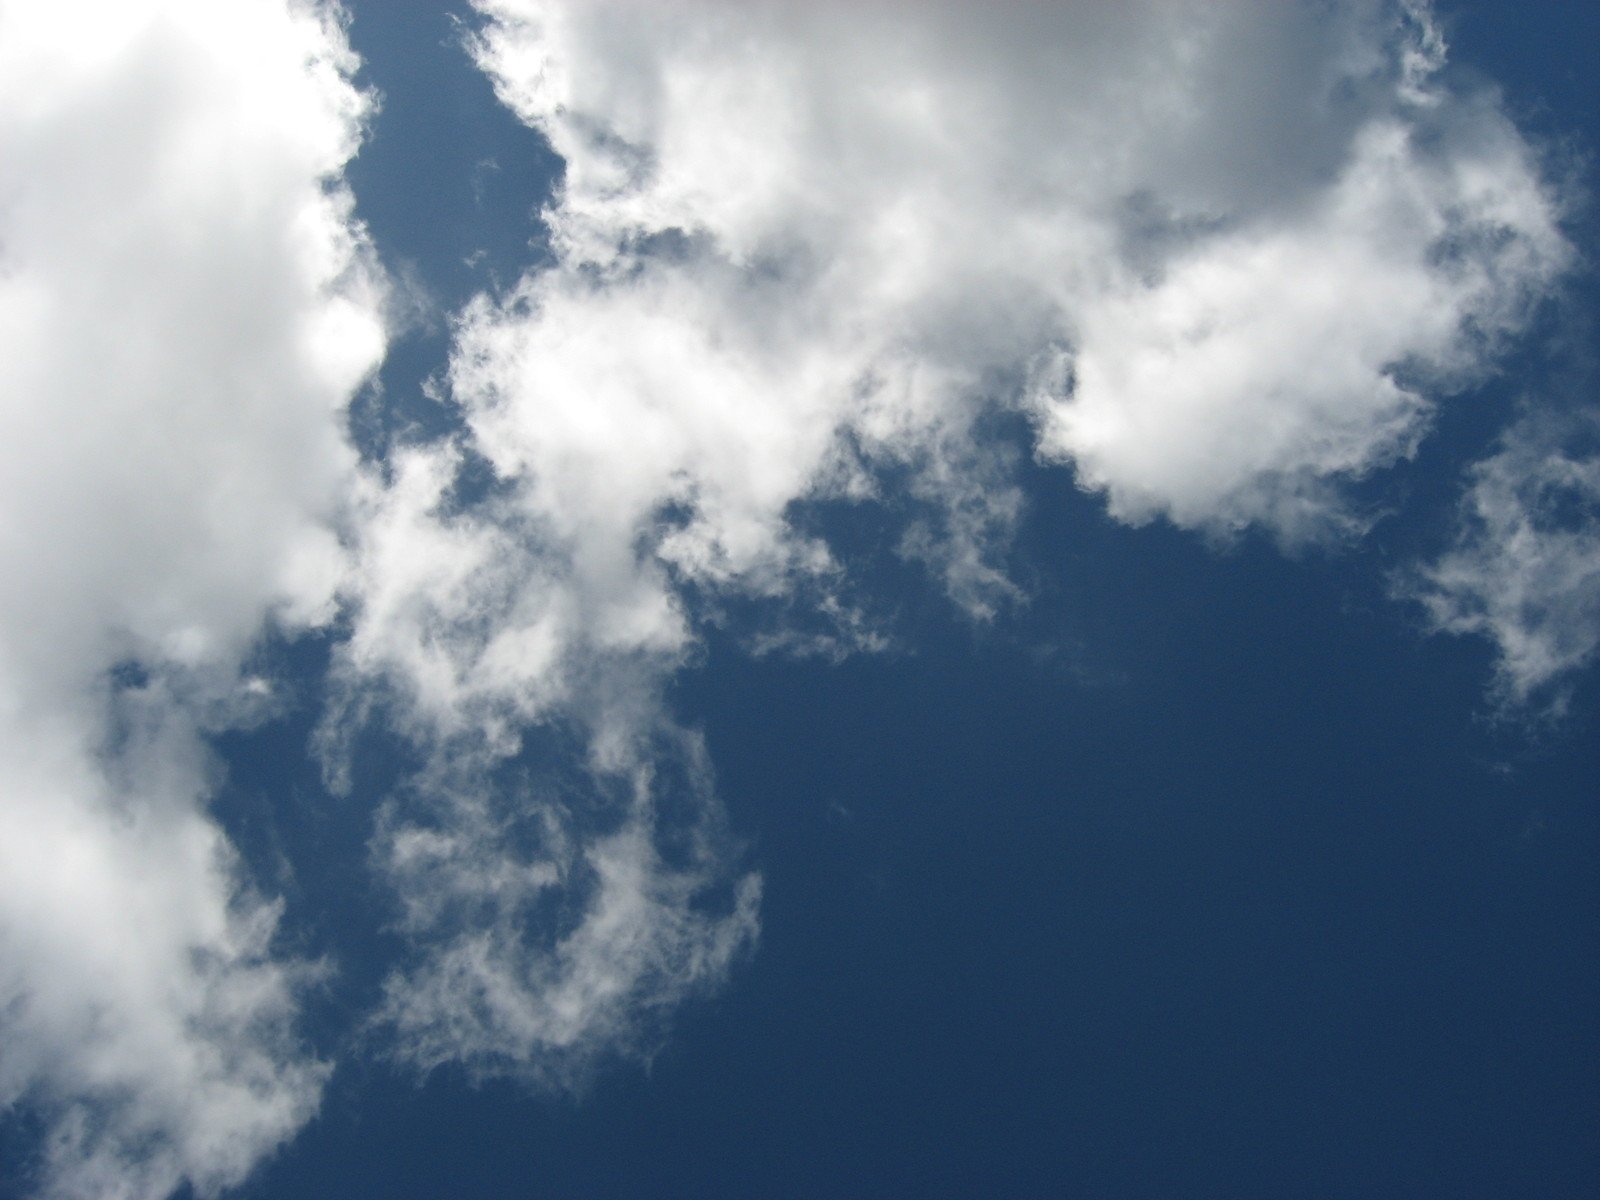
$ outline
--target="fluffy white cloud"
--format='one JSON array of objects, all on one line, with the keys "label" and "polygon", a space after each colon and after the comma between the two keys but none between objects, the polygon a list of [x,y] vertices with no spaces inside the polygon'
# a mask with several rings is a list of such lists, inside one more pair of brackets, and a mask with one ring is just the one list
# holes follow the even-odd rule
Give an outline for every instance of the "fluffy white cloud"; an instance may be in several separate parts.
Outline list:
[{"label": "fluffy white cloud", "polygon": [[[1444,46],[1422,5],[1256,3],[747,5],[481,0],[492,20],[478,51],[506,103],[545,134],[567,163],[564,184],[547,216],[561,260],[501,304],[469,311],[454,380],[481,448],[541,514],[615,547],[609,557],[760,588],[796,565],[786,506],[837,484],[843,450],[917,466],[923,488],[966,510],[983,488],[953,464],[986,405],[1022,407],[1036,418],[1041,456],[1066,462],[1122,516],[1217,528],[1262,521],[1292,538],[1344,519],[1329,485],[1404,456],[1425,431],[1435,396],[1473,378],[1569,257],[1536,161],[1489,93],[1459,94],[1439,79]],[[688,514],[672,538],[635,556],[640,533],[665,504]],[[953,539],[944,561],[970,564],[1012,506],[1002,500],[977,539]]]},{"label": "fluffy white cloud", "polygon": [[[1002,566],[1021,498],[983,422],[1006,411],[1032,420],[1042,458],[1065,462],[1121,516],[1221,530],[1258,522],[1291,539],[1351,526],[1338,485],[1410,453],[1439,397],[1479,376],[1570,256],[1537,161],[1490,94],[1447,82],[1443,43],[1422,4],[1351,3],[891,4],[475,0],[488,21],[472,48],[502,99],[562,155],[566,174],[545,215],[556,257],[501,296],[480,296],[460,315],[448,381],[466,426],[457,442],[408,450],[362,491],[349,596],[355,623],[339,667],[353,716],[376,694],[431,765],[390,808],[379,855],[400,896],[414,960],[391,979],[385,1016],[402,1054],[427,1067],[457,1056],[476,1069],[562,1077],[595,1048],[637,1040],[637,1016],[717,975],[754,930],[753,890],[730,902],[726,853],[685,831],[717,826],[709,786],[658,778],[682,749],[660,699],[662,681],[694,652],[697,626],[733,595],[813,614],[807,631],[768,633],[756,644],[825,649],[875,644],[831,549],[797,516],[810,500],[890,498],[911,510],[900,552],[928,564],[959,604],[983,618],[1016,594]],[[590,764],[564,792],[518,775],[529,729],[569,730]],[[494,478],[485,498],[463,504],[456,489],[466,455],[486,459]]]},{"label": "fluffy white cloud", "polygon": [[162,1196],[186,1179],[205,1195],[237,1182],[314,1112],[326,1069],[296,1039],[297,995],[309,968],[274,956],[275,904],[247,886],[229,843],[205,810],[218,776],[203,735],[271,707],[270,687],[241,669],[266,620],[298,626],[330,614],[342,557],[331,525],[355,465],[342,433],[342,408],[383,351],[379,301],[338,175],[356,146],[366,102],[349,84],[350,54],[328,9],[273,0],[109,0],[105,2],[0,4],[0,343],[0,685],[0,1105],[30,1104],[47,1119],[40,1187],[57,1196]]},{"label": "fluffy white cloud", "polygon": [[[1489,93],[1452,84],[1439,35],[1418,3],[841,3],[477,0],[488,21],[473,51],[508,106],[546,135],[567,166],[547,215],[555,261],[459,313],[448,381],[464,427],[360,469],[341,433],[343,405],[383,352],[380,301],[340,176],[366,114],[326,9],[276,0],[109,0],[101,5],[0,4],[0,338],[0,555],[21,569],[0,580],[0,1036],[0,1104],[35,1103],[50,1119],[47,1186],[62,1195],[157,1196],[187,1180],[204,1193],[235,1182],[310,1115],[327,1069],[296,1042],[296,994],[309,968],[274,955],[275,905],[252,891],[205,805],[217,782],[205,735],[271,708],[270,688],[242,671],[263,624],[311,625],[348,606],[324,748],[337,778],[351,732],[380,717],[423,763],[382,806],[374,852],[407,944],[374,1019],[400,1059],[569,1085],[606,1052],[650,1050],[665,1011],[720,978],[757,933],[758,879],[741,873],[697,738],[673,723],[662,689],[724,603],[753,600],[783,615],[754,645],[833,652],[882,642],[806,510],[813,501],[887,501],[906,517],[900,547],[980,619],[1015,597],[1003,560],[1022,500],[990,418],[1031,421],[1039,456],[1069,465],[1121,517],[1221,530],[1258,522],[1291,539],[1351,525],[1338,486],[1410,452],[1442,396],[1481,375],[1570,257],[1539,163]],[[1519,695],[1593,652],[1592,540],[1540,515],[1553,487],[1592,498],[1591,464],[1512,450],[1477,474],[1469,535],[1430,571],[1425,592],[1439,625],[1495,635]]]},{"label": "fluffy white cloud", "polygon": [[1494,344],[1523,322],[1531,303],[1565,263],[1566,249],[1520,140],[1506,122],[1487,111],[1468,123],[1457,113],[1425,130],[1393,117],[1373,120],[1353,138],[1347,159],[1326,186],[1268,224],[1221,232],[1171,256],[1158,280],[1126,281],[1084,311],[1069,364],[1074,386],[1043,399],[1045,453],[1073,461],[1083,482],[1108,492],[1113,513],[1136,520],[1160,512],[1182,524],[1235,526],[1261,520],[1294,537],[1306,525],[1338,516],[1321,481],[1356,476],[1407,454],[1426,430],[1433,392],[1482,374]]},{"label": "fluffy white cloud", "polygon": [[[340,664],[353,707],[381,680],[394,714],[434,765],[391,813],[384,860],[405,901],[418,962],[391,980],[387,1016],[412,1058],[545,1075],[570,1046],[630,1040],[625,996],[638,1010],[714,976],[755,926],[744,903],[708,916],[693,900],[727,872],[720,854],[703,851],[675,872],[661,861],[662,680],[692,652],[697,627],[729,593],[810,609],[828,631],[769,635],[757,647],[873,645],[829,547],[794,519],[802,501],[875,498],[899,478],[915,510],[900,550],[929,564],[960,604],[984,617],[1016,592],[999,566],[1021,499],[980,425],[995,410],[1028,414],[1044,458],[1065,460],[1123,516],[1215,528],[1260,521],[1293,538],[1345,523],[1335,484],[1404,455],[1425,431],[1434,395],[1473,378],[1569,256],[1534,158],[1488,94],[1458,94],[1439,81],[1444,45],[1420,6],[1378,4],[650,4],[632,0],[478,0],[489,21],[473,49],[502,99],[563,156],[566,175],[545,216],[557,257],[500,298],[478,297],[460,317],[449,382],[467,427],[459,444],[412,450],[364,494],[352,637]],[[512,773],[526,729],[562,721],[590,746],[585,803],[555,801]],[[495,479],[488,498],[467,506],[452,497],[464,453],[486,458]],[[717,822],[708,787],[677,784],[680,828]],[[564,922],[537,919],[551,895],[567,895]],[[600,833],[575,828],[608,810]]]},{"label": "fluffy white cloud", "polygon": [[1508,430],[1496,452],[1472,468],[1455,545],[1408,580],[1404,591],[1422,601],[1438,631],[1489,637],[1498,649],[1497,682],[1501,699],[1518,706],[1538,703],[1558,711],[1567,699],[1562,689],[1574,671],[1592,661],[1600,647],[1600,455],[1575,450],[1574,432],[1594,442],[1594,423],[1573,430],[1552,419],[1530,415]]}]

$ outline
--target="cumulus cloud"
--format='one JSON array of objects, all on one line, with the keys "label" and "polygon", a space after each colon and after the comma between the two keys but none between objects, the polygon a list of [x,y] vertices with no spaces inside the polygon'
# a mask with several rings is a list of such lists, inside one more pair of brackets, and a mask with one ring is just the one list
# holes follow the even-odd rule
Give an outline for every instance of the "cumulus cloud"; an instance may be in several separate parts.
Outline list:
[{"label": "cumulus cloud", "polygon": [[1044,396],[1044,453],[1074,461],[1081,480],[1108,493],[1113,513],[1134,520],[1160,513],[1191,526],[1264,522],[1293,537],[1307,524],[1341,516],[1323,481],[1353,478],[1408,454],[1425,432],[1434,397],[1484,373],[1492,347],[1524,322],[1531,304],[1564,265],[1568,254],[1524,147],[1510,126],[1492,113],[1438,120],[1425,110],[1424,128],[1392,117],[1375,118],[1353,137],[1346,161],[1302,209],[1260,226],[1220,233],[1170,257],[1159,280],[1126,282],[1084,312],[1076,353],[1065,366],[1073,385]]},{"label": "cumulus cloud", "polygon": [[503,475],[525,481],[529,503],[629,553],[650,515],[669,503],[687,514],[680,530],[639,562],[758,588],[826,559],[798,551],[786,507],[836,483],[847,448],[871,465],[908,462],[921,486],[956,513],[942,559],[971,586],[1014,505],[1006,498],[970,519],[1003,477],[976,478],[964,456],[978,412],[999,405],[1032,415],[1042,458],[1066,463],[1123,518],[1227,529],[1258,521],[1293,539],[1347,521],[1333,485],[1404,457],[1424,433],[1436,398],[1477,377],[1570,256],[1536,160],[1489,93],[1456,91],[1442,78],[1443,44],[1423,5],[1262,3],[754,5],[482,1],[491,21],[477,48],[504,101],[546,135],[567,164],[561,191],[546,215],[561,264],[467,314],[454,382],[480,446]]},{"label": "cumulus cloud", "polygon": [[340,412],[383,350],[378,294],[338,175],[355,148],[367,103],[349,84],[350,54],[329,10],[271,0],[118,0],[106,3],[0,5],[0,342],[0,649],[0,1105],[28,1104],[46,1119],[39,1186],[57,1196],[162,1196],[186,1180],[205,1195],[237,1182],[313,1113],[326,1071],[296,1036],[297,997],[311,969],[275,954],[276,905],[243,878],[237,856],[206,809],[219,777],[204,735],[271,709],[271,687],[242,668],[266,621],[295,628],[330,616],[341,565],[332,522],[354,466]]},{"label": "cumulus cloud", "polygon": [[[470,48],[505,104],[547,138],[566,165],[545,214],[552,260],[458,312],[447,376],[459,428],[360,465],[341,432],[345,404],[383,352],[382,301],[341,176],[367,114],[329,10],[280,0],[128,0],[0,6],[0,336],[0,553],[27,568],[0,581],[0,1022],[0,1099],[48,1114],[46,1186],[61,1195],[147,1195],[230,1186],[309,1117],[328,1068],[297,1041],[297,994],[314,971],[275,952],[276,904],[252,889],[206,806],[218,783],[206,735],[271,711],[271,688],[242,667],[265,625],[296,629],[342,617],[321,749],[334,787],[354,787],[356,739],[378,726],[412,765],[378,808],[372,852],[402,944],[369,1027],[400,1061],[575,1087],[607,1053],[650,1054],[674,1005],[719,980],[757,937],[759,886],[727,829],[701,741],[673,718],[665,686],[728,611],[773,613],[751,648],[837,654],[884,644],[818,508],[879,503],[899,521],[897,548],[979,621],[1023,597],[1007,573],[1018,452],[1065,465],[1120,518],[1226,531],[1255,523],[1291,540],[1361,527],[1341,487],[1412,452],[1441,400],[1484,375],[1570,258],[1558,198],[1492,92],[1453,81],[1438,31],[1419,2],[1105,4],[474,0],[485,21]],[[1508,688],[1527,693],[1593,652],[1592,543],[1546,513],[1556,493],[1594,498],[1590,459],[1542,460],[1515,440],[1477,474],[1463,543],[1428,571],[1425,596],[1440,626],[1488,633],[1506,647]]]},{"label": "cumulus cloud", "polygon": [[[885,503],[904,519],[899,553],[922,564],[979,620],[1018,598],[1004,562],[1022,502],[996,416],[1029,422],[1040,458],[1066,464],[1121,517],[1223,531],[1257,523],[1290,540],[1361,527],[1340,486],[1411,453],[1441,398],[1481,377],[1570,258],[1556,196],[1493,94],[1452,84],[1439,32],[1421,3],[882,4],[475,0],[486,21],[470,47],[504,103],[551,142],[565,171],[544,216],[554,259],[459,314],[448,382],[463,428],[447,442],[407,448],[362,485],[348,586],[353,634],[338,656],[346,709],[327,724],[328,745],[380,709],[430,763],[387,808],[377,858],[399,895],[412,960],[390,979],[383,1017],[402,1057],[549,1078],[601,1047],[640,1041],[639,1015],[716,977],[754,933],[754,881],[739,884],[724,842],[710,784],[664,766],[685,761],[661,688],[731,597],[781,614],[751,645],[836,653],[883,643],[811,512],[818,502]],[[586,766],[559,788],[527,775],[530,735],[540,729],[570,736]]]},{"label": "cumulus cloud", "polygon": [[1593,661],[1600,646],[1600,455],[1593,452],[1596,430],[1593,418],[1578,425],[1536,415],[1523,418],[1506,433],[1496,452],[1472,468],[1454,545],[1407,580],[1403,590],[1422,602],[1437,631],[1488,637],[1497,649],[1497,689],[1501,699],[1515,706],[1538,704],[1559,712],[1574,671]]}]

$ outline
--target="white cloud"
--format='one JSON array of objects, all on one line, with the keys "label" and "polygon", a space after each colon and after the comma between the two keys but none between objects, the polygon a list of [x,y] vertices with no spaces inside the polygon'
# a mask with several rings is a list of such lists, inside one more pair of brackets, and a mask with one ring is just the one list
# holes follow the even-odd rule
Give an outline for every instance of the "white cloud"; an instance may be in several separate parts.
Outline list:
[{"label": "white cloud", "polygon": [[338,174],[356,146],[366,102],[346,82],[352,59],[328,10],[270,0],[108,0],[102,3],[0,5],[0,343],[0,626],[0,1041],[0,1105],[29,1104],[47,1120],[39,1186],[49,1195],[155,1197],[187,1180],[204,1195],[237,1182],[313,1113],[327,1068],[298,1042],[294,1018],[309,968],[274,955],[275,903],[251,890],[207,806],[219,777],[203,737],[210,728],[251,719],[272,699],[240,666],[268,619],[290,627],[326,619],[342,568],[332,523],[355,463],[341,432],[343,405],[383,351],[379,304]]},{"label": "white cloud", "polygon": [[[381,684],[390,712],[432,765],[392,809],[380,857],[400,896],[415,961],[391,980],[386,1016],[404,1057],[545,1077],[601,1045],[636,1040],[638,1014],[713,977],[755,929],[748,907],[696,907],[731,871],[720,850],[668,868],[662,842],[718,818],[708,787],[654,780],[670,732],[660,690],[728,596],[812,611],[806,630],[757,636],[756,646],[825,650],[880,644],[830,547],[798,516],[808,501],[884,499],[910,512],[901,546],[980,619],[1018,595],[1003,566],[1021,498],[984,422],[998,412],[1031,419],[1042,459],[1065,462],[1122,517],[1222,530],[1260,522],[1290,540],[1354,526],[1339,485],[1411,452],[1440,397],[1481,375],[1570,257],[1536,159],[1488,92],[1455,90],[1425,6],[1379,3],[891,4],[476,0],[488,21],[473,50],[503,100],[565,159],[565,179],[545,215],[556,260],[460,314],[449,382],[466,427],[457,443],[405,451],[388,481],[365,484],[350,593],[356,625],[339,667],[354,716]],[[514,775],[529,728],[572,730],[590,758],[575,793],[558,799]],[[486,458],[495,478],[486,500],[461,505],[453,490],[466,454]],[[564,919],[540,923],[555,894]]]},{"label": "white cloud", "polygon": [[[1600,646],[1600,455],[1576,451],[1571,431],[1552,419],[1530,415],[1508,430],[1496,452],[1472,468],[1455,544],[1407,582],[1404,592],[1422,601],[1437,631],[1488,637],[1498,650],[1497,682],[1500,699],[1515,705],[1541,704],[1558,712],[1567,699],[1564,690],[1576,670],[1593,661]],[[1575,432],[1594,437],[1593,422]]]},{"label": "white cloud", "polygon": [[[276,952],[277,905],[252,889],[207,805],[219,782],[206,734],[269,712],[273,697],[241,667],[264,627],[317,625],[348,606],[324,748],[336,778],[352,731],[379,714],[425,763],[382,807],[374,852],[407,944],[373,1020],[401,1059],[572,1087],[606,1053],[649,1053],[672,1006],[717,981],[757,935],[758,879],[740,869],[699,739],[671,719],[663,689],[725,604],[751,600],[780,614],[752,646],[829,653],[885,644],[805,510],[813,501],[882,502],[904,516],[900,548],[980,620],[1020,596],[1003,568],[1022,498],[990,418],[1031,421],[1041,458],[1065,463],[1121,517],[1224,530],[1258,522],[1291,539],[1352,525],[1339,485],[1411,452],[1441,397],[1481,375],[1570,257],[1539,163],[1489,93],[1452,84],[1438,33],[1420,3],[1143,0],[1128,4],[476,0],[489,22],[474,52],[504,101],[562,154],[566,180],[547,214],[556,261],[459,313],[449,377],[461,432],[360,468],[342,433],[345,404],[384,351],[380,293],[340,178],[367,113],[330,10],[287,0],[132,0],[0,6],[0,560],[26,566],[0,576],[0,1105],[32,1105],[48,1119],[43,1187],[59,1196],[159,1196],[188,1182],[205,1194],[235,1183],[310,1117],[328,1069],[297,1040],[298,993],[315,971]],[[1506,689],[1525,698],[1594,653],[1594,528],[1549,518],[1553,496],[1595,501],[1593,460],[1541,456],[1518,434],[1476,474],[1463,542],[1428,570],[1422,594],[1440,627],[1489,634],[1502,646]],[[495,478],[463,485],[480,458]]]},{"label": "white cloud", "polygon": [[[1036,419],[1040,456],[1067,463],[1122,516],[1218,529],[1260,521],[1293,538],[1346,521],[1334,484],[1405,456],[1425,432],[1436,397],[1477,377],[1570,256],[1535,158],[1488,93],[1459,94],[1438,78],[1444,47],[1422,6],[1144,3],[1129,5],[749,5],[481,0],[491,20],[476,50],[504,100],[566,159],[565,184],[546,215],[560,259],[498,304],[483,299],[466,313],[453,381],[478,445],[534,512],[663,602],[662,575],[766,591],[830,562],[787,524],[790,505],[838,486],[844,457],[913,466],[918,488],[970,519],[952,521],[939,562],[968,564],[955,592],[981,613],[1005,594],[993,562],[1015,500],[967,448],[986,407],[1021,409]],[[670,538],[639,545],[668,505],[683,518]]]},{"label": "white cloud", "polygon": [[1134,520],[1161,513],[1186,526],[1271,524],[1293,537],[1307,521],[1332,519],[1322,481],[1360,475],[1409,453],[1426,429],[1435,394],[1483,373],[1495,343],[1524,321],[1531,303],[1564,265],[1568,254],[1520,139],[1493,111],[1468,123],[1374,119],[1355,136],[1336,175],[1297,211],[1210,237],[1170,258],[1159,281],[1126,281],[1084,311],[1070,368],[1075,382],[1069,393],[1044,396],[1044,452],[1074,461],[1081,480],[1108,492],[1113,513]]}]

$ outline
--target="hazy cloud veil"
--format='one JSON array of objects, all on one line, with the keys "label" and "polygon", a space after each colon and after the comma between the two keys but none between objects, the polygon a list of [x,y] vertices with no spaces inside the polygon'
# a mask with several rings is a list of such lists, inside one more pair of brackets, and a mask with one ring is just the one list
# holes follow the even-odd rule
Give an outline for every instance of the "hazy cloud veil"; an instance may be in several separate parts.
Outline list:
[{"label": "hazy cloud veil", "polygon": [[[898,486],[912,501],[899,549],[979,621],[1021,595],[1005,566],[1022,496],[989,419],[1022,417],[1040,461],[1062,465],[1124,521],[1160,519],[1215,534],[1259,525],[1286,542],[1360,535],[1366,519],[1343,488],[1414,452],[1440,403],[1486,376],[1572,262],[1558,190],[1491,90],[1456,82],[1430,11],[1421,2],[847,3],[473,0],[483,23],[467,47],[505,105],[549,140],[566,170],[544,214],[554,259],[457,313],[447,377],[460,428],[360,464],[344,433],[345,406],[384,354],[383,289],[341,175],[370,116],[334,9],[279,0],[136,0],[76,6],[0,3],[0,550],[11,569],[0,581],[0,1101],[47,1114],[47,1192],[160,1197],[187,1181],[206,1195],[235,1183],[310,1117],[329,1069],[298,1041],[298,991],[313,969],[274,950],[277,906],[248,882],[206,804],[219,783],[206,736],[271,712],[274,686],[243,668],[262,631],[341,623],[319,743],[334,788],[360,787],[349,748],[365,727],[401,740],[419,764],[376,809],[371,852],[404,946],[365,1025],[399,1061],[570,1086],[607,1054],[650,1051],[678,1001],[717,982],[757,938],[760,883],[725,826],[704,747],[663,698],[721,603],[748,599],[778,614],[763,645],[839,654],[882,644],[833,548],[797,515],[810,500],[873,503]],[[1522,699],[1593,655],[1600,633],[1594,524],[1554,524],[1541,497],[1600,494],[1593,462],[1516,430],[1471,477],[1460,542],[1407,585],[1440,627],[1496,639],[1505,695]]]}]

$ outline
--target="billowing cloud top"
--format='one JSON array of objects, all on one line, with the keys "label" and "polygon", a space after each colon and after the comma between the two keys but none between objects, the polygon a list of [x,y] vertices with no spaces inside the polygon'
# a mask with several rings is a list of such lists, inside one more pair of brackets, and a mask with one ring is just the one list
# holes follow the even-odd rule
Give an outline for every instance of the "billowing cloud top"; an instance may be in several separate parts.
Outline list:
[{"label": "billowing cloud top", "polygon": [[[329,1068],[297,1040],[298,990],[312,972],[273,947],[277,907],[251,887],[206,805],[218,782],[205,736],[270,710],[272,685],[243,670],[261,632],[341,621],[321,745],[334,786],[349,786],[353,736],[377,726],[422,762],[375,813],[371,854],[404,946],[362,1031],[399,1061],[569,1085],[605,1054],[649,1047],[676,1001],[719,980],[756,938],[759,878],[738,865],[699,739],[672,719],[663,688],[725,601],[753,599],[777,614],[762,644],[841,653],[883,642],[807,505],[903,499],[902,550],[979,620],[1020,594],[1004,567],[1022,497],[992,418],[1022,418],[1039,460],[1067,467],[1119,517],[1223,533],[1259,525],[1287,542],[1358,534],[1366,522],[1343,488],[1413,453],[1441,403],[1486,375],[1572,262],[1558,191],[1491,91],[1454,82],[1431,14],[1420,2],[845,3],[474,0],[483,20],[468,49],[507,107],[544,135],[566,165],[544,215],[553,258],[457,314],[447,376],[460,427],[360,465],[343,432],[344,408],[384,353],[381,285],[341,176],[370,114],[332,10],[280,0],[140,0],[66,7],[0,4],[0,341],[0,553],[27,568],[0,579],[0,1104],[34,1104],[49,1120],[44,1188],[58,1194],[150,1196],[230,1186],[309,1118]],[[1524,698],[1592,656],[1600,634],[1595,537],[1543,515],[1551,488],[1595,497],[1594,463],[1517,432],[1473,476],[1461,542],[1407,585],[1441,627],[1496,638],[1508,697]]]}]

